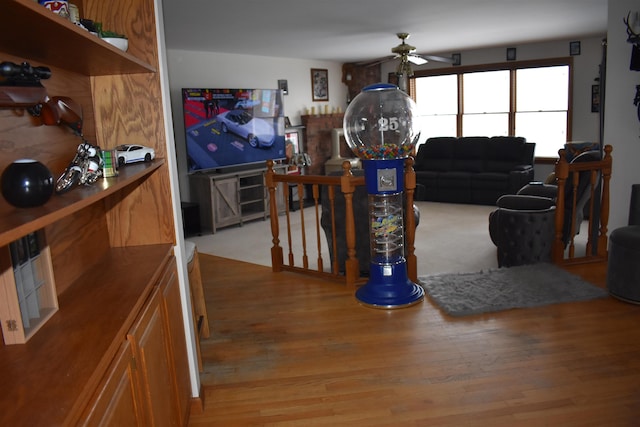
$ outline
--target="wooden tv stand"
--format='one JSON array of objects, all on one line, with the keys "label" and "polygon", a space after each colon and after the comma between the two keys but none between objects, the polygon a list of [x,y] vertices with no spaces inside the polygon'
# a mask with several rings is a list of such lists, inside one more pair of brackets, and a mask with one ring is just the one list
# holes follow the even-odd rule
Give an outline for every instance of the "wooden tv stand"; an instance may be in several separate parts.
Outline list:
[{"label": "wooden tv stand", "polygon": [[[261,218],[265,221],[269,214],[269,197],[265,181],[266,167],[250,169],[226,173],[198,173],[190,175],[191,196],[193,200],[199,204],[201,226],[204,230],[214,233],[220,228],[235,225],[241,225],[245,222]],[[278,173],[285,173],[287,165],[278,165],[273,168]],[[281,194],[278,198],[278,212],[285,210]]]}]

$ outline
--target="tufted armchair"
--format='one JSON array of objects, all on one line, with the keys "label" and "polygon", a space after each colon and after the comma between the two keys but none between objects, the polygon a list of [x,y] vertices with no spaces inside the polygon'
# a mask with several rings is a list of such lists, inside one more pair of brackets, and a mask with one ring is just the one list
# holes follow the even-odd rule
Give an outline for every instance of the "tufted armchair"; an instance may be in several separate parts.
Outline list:
[{"label": "tufted armchair", "polygon": [[[555,232],[555,209],[549,209],[556,204],[558,197],[562,197],[564,202],[564,212],[560,213],[562,217],[562,242],[565,247],[580,230],[580,226],[585,215],[585,207],[590,199],[591,178],[589,170],[570,173],[563,194],[559,195],[557,185],[533,182],[520,189],[516,195],[503,196],[497,201],[498,209],[490,214],[489,225],[491,239],[498,248],[498,266],[511,266],[551,260],[551,254]],[[572,158],[571,163],[591,162],[602,159],[599,151],[586,151]],[[592,186],[596,186],[601,177],[597,176]],[[578,175],[574,189],[574,173]],[[521,212],[507,212],[510,210]]]},{"label": "tufted armchair", "polygon": [[499,267],[506,267],[543,262],[550,262],[555,230],[555,204],[553,200],[545,197],[531,196],[522,197],[514,195],[506,195],[499,198],[497,202],[498,208],[489,215],[489,230],[491,239],[497,248],[497,259]]}]

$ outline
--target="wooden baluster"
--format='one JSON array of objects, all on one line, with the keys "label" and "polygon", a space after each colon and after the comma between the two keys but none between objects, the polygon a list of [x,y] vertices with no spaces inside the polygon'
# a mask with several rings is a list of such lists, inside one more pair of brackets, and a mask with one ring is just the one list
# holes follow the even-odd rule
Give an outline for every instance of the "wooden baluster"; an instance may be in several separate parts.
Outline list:
[{"label": "wooden baluster", "polygon": [[589,216],[586,248],[585,252],[585,256],[592,256],[593,244],[592,234],[594,217],[596,190],[598,176],[600,173],[600,168],[598,167],[590,170],[590,187],[589,210]]},{"label": "wooden baluster", "polygon": [[283,255],[282,249],[279,245],[279,230],[277,206],[276,185],[274,178],[275,173],[273,169],[273,161],[268,159],[267,164],[266,181],[269,193],[270,199],[273,203],[270,203],[270,220],[272,235],[272,239],[273,245],[271,249],[272,271],[277,272],[282,271]]},{"label": "wooden baluster", "polygon": [[318,271],[320,272],[324,271],[322,255],[321,232],[320,218],[319,187],[317,184],[312,184],[312,196],[314,201],[315,213],[316,241],[317,239],[317,252],[318,254],[317,259],[317,263]]},{"label": "wooden baluster", "polygon": [[564,260],[564,246],[562,234],[564,219],[564,201],[565,183],[568,176],[568,164],[566,160],[565,150],[561,149],[559,152],[559,158],[555,166],[555,177],[557,181],[556,209],[555,214],[555,237],[552,248],[552,261],[556,264],[562,264]]},{"label": "wooden baluster", "polygon": [[578,196],[578,190],[577,192],[580,176],[580,172],[574,170],[572,173],[572,199],[571,214],[570,221],[571,221],[569,234],[569,251],[568,258],[573,260],[574,256],[575,248],[574,240],[576,224],[576,208]]},{"label": "wooden baluster", "polygon": [[352,182],[353,176],[350,169],[350,162],[346,161],[342,164],[343,170],[343,174],[341,178],[341,187],[345,200],[345,221],[347,252],[347,258],[345,262],[345,273],[347,286],[353,287],[359,276],[359,263],[356,254],[356,249],[355,222],[353,210],[353,195],[355,188]]},{"label": "wooden baluster", "polygon": [[283,183],[284,195],[284,199],[286,207],[285,212],[285,216],[287,227],[287,232],[288,254],[288,262],[289,266],[293,266],[295,264],[295,260],[292,248],[292,241],[291,222],[289,201],[290,193],[291,189],[289,183]]},{"label": "wooden baluster", "polygon": [[406,247],[405,253],[407,265],[407,270],[408,278],[414,282],[418,282],[417,271],[417,259],[415,255],[415,219],[413,207],[415,189],[416,187],[416,175],[413,167],[414,159],[410,157],[405,160],[405,195],[406,199],[405,210],[405,237]]},{"label": "wooden baluster", "polygon": [[[302,248],[303,252],[303,268],[308,270],[308,258],[306,242],[306,232],[305,223],[304,210],[301,201],[299,212],[300,215],[301,229]],[[301,188],[301,183],[297,185]]]},{"label": "wooden baluster", "polygon": [[331,184],[328,188],[328,197],[330,205],[331,219],[332,251],[333,255],[332,266],[332,273],[339,274],[339,267],[337,258],[337,244],[335,212],[335,187]]}]

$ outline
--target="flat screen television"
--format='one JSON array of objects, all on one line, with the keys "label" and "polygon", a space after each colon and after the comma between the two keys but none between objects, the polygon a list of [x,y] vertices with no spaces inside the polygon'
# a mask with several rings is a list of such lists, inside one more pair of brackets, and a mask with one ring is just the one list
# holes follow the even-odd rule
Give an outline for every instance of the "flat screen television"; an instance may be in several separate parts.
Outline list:
[{"label": "flat screen television", "polygon": [[268,159],[277,160],[285,159],[285,131],[282,92],[277,89],[227,89],[205,88],[183,88],[182,93],[185,130],[185,139],[189,173],[201,171],[221,170],[265,163]]}]

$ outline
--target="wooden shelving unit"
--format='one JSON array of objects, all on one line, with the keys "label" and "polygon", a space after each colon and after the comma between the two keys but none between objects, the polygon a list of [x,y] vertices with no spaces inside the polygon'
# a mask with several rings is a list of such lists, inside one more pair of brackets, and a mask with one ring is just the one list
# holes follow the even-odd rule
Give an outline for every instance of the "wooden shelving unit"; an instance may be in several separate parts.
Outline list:
[{"label": "wooden shelving unit", "polygon": [[[44,206],[19,210],[0,198],[0,275],[11,269],[10,243],[34,232],[43,234],[54,280],[52,287],[58,307],[23,344],[0,345],[0,374],[7,399],[0,399],[0,425],[68,425],[112,423],[116,420],[129,420],[128,425],[152,425],[160,420],[176,425],[187,425],[190,393],[190,377],[179,288],[189,288],[179,282],[176,256],[172,251],[177,239],[173,215],[180,208],[173,205],[170,182],[176,173],[167,159],[168,145],[164,122],[168,116],[162,96],[155,11],[160,0],[77,0],[82,17],[102,22],[105,28],[129,35],[128,53],[117,49],[30,0],[6,0],[0,18],[0,60],[51,67],[52,77],[42,81],[50,96],[68,96],[82,105],[84,138],[106,150],[124,143],[137,143],[155,148],[156,161],[122,166],[117,177],[101,179],[92,186],[78,187],[63,195],[54,195]],[[80,139],[65,127],[45,126],[22,110],[0,109],[0,171],[19,158],[33,158],[46,165],[57,179],[72,158]],[[150,361],[143,355],[154,354]]]},{"label": "wooden shelving unit", "polygon": [[164,164],[164,160],[160,159],[150,163],[141,163],[130,165],[122,169],[118,177],[106,178],[93,186],[79,187],[63,195],[54,197],[44,206],[33,208],[27,210],[14,208],[5,203],[0,205],[0,214],[3,218],[0,224],[0,246],[3,246],[20,237],[49,225],[109,196],[121,190],[125,187],[139,180],[143,179]]},{"label": "wooden shelving unit", "polygon": [[3,4],[3,12],[0,16],[0,26],[2,33],[11,36],[0,38],[0,51],[19,56],[26,52],[32,52],[29,56],[29,60],[44,63],[50,66],[63,68],[87,76],[92,76],[152,72],[156,72],[155,67],[128,53],[123,52],[61,17],[44,8],[36,2],[25,0],[9,0]]}]

